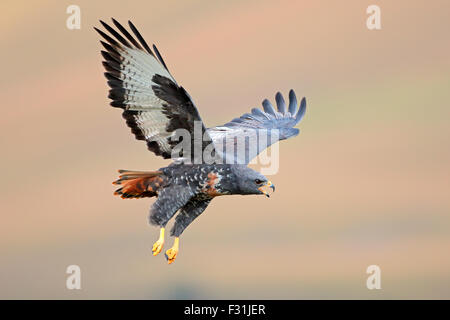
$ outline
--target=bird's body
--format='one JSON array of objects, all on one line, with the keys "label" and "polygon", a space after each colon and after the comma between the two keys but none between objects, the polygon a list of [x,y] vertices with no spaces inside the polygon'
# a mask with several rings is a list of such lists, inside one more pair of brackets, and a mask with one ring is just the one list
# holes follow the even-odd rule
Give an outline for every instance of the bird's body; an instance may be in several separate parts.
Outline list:
[{"label": "bird's body", "polygon": [[[245,165],[233,164],[174,164],[152,172],[141,172],[120,170],[121,175],[114,184],[122,186],[115,193],[125,198],[159,197],[153,205],[150,212],[149,220],[152,224],[165,227],[167,223],[178,210],[190,211],[193,204],[202,204],[203,210],[214,197],[225,195],[250,194],[254,191],[240,183],[240,177],[245,174],[261,181],[261,188],[265,177]],[[186,227],[185,220],[177,220],[171,232],[172,236],[179,236]]]},{"label": "bird's body", "polygon": [[114,193],[124,198],[158,197],[150,209],[149,222],[161,228],[160,237],[152,249],[154,255],[160,253],[164,244],[165,227],[170,219],[178,212],[171,233],[175,238],[174,246],[165,252],[169,263],[175,261],[179,248],[179,237],[188,225],[204,211],[212,200],[217,196],[238,194],[243,195],[259,194],[270,196],[266,188],[274,188],[273,184],[263,175],[248,167],[248,163],[263,150],[277,141],[287,139],[298,134],[299,130],[293,127],[301,120],[305,112],[306,104],[304,97],[298,107],[295,92],[290,91],[288,108],[280,92],[276,94],[277,111],[267,99],[263,101],[263,111],[257,108],[223,125],[209,128],[203,124],[198,111],[187,92],[175,82],[156,47],[151,50],[133,24],[128,22],[135,38],[120,24],[113,19],[114,24],[121,34],[105,23],[101,22],[114,38],[96,29],[107,42],[101,42],[106,50],[101,52],[105,60],[103,63],[110,88],[111,106],[123,109],[123,117],[137,139],[146,141],[148,149],[157,155],[175,160],[171,164],[156,171],[137,171],[119,170],[121,176],[113,183],[121,187]]}]

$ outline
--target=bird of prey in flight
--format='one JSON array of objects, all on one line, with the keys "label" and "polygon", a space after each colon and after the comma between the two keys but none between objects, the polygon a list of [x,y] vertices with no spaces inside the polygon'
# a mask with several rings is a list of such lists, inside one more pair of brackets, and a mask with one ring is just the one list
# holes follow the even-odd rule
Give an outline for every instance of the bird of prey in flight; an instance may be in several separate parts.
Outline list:
[{"label": "bird of prey in flight", "polygon": [[213,198],[222,195],[269,195],[270,188],[274,191],[275,187],[265,176],[248,167],[249,162],[263,150],[274,143],[297,135],[300,129],[295,128],[306,112],[306,102],[304,97],[299,105],[294,91],[290,90],[288,105],[280,93],[276,94],[276,110],[266,98],[262,103],[263,110],[256,108],[229,122],[219,126],[208,128],[203,124],[196,106],[187,92],[174,80],[155,44],[151,49],[131,21],[128,22],[131,33],[113,18],[113,27],[100,20],[106,32],[94,28],[104,38],[101,42],[105,50],[101,51],[111,102],[111,106],[123,109],[122,115],[137,140],[145,140],[149,150],[164,158],[173,160],[171,164],[155,171],[137,171],[119,170],[120,177],[113,183],[121,187],[114,193],[126,199],[132,198],[157,197],[150,210],[149,222],[160,227],[160,236],[153,246],[152,251],[155,256],[162,251],[166,224],[178,212],[170,235],[175,237],[173,246],[164,253],[169,264],[174,261],[179,251],[179,238],[185,228],[205,210]]}]

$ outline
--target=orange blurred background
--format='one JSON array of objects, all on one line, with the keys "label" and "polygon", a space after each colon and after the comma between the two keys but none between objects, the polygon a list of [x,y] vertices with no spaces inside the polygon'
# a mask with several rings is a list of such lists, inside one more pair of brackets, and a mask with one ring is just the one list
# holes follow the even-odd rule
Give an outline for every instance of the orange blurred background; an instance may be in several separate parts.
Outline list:
[{"label": "orange blurred background", "polygon": [[[0,87],[2,101],[1,134],[2,165],[0,243],[0,298],[89,299],[239,298],[270,299],[338,298],[343,299],[450,298],[450,127],[448,123],[450,114],[450,3],[444,0],[426,1],[349,0],[345,1],[133,1],[30,1],[2,1],[0,27],[2,72]],[[224,197],[214,200],[205,213],[188,228],[181,238],[180,255],[170,267],[162,256],[152,257],[150,248],[158,236],[158,229],[147,225],[147,214],[153,200],[122,200],[112,195],[118,168],[152,170],[169,163],[147,151],[144,143],[133,139],[118,110],[108,106],[107,87],[101,64],[99,37],[91,27],[99,25],[98,20],[112,17],[124,23],[130,18],[150,44],[156,43],[176,80],[192,95],[207,126],[222,124],[260,104],[262,100],[293,88],[299,96],[307,96],[308,106],[299,137],[280,144],[280,171],[270,179],[278,186],[273,197]],[[66,290],[66,270],[70,264],[80,265],[82,290]],[[366,268],[373,263],[381,268],[381,290],[366,289]],[[372,4],[380,5],[382,30],[368,31],[366,8]],[[81,7],[81,30],[66,29],[67,7],[73,3]]]}]

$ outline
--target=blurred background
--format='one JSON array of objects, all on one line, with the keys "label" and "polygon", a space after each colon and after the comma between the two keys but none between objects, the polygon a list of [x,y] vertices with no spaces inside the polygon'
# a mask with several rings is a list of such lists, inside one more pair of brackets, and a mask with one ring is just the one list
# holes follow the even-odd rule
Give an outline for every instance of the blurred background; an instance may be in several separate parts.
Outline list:
[{"label": "blurred background", "polygon": [[[0,30],[2,71],[0,90],[2,104],[0,135],[2,179],[0,197],[0,298],[116,299],[163,299],[167,298],[220,299],[332,299],[413,299],[450,298],[450,41],[450,3],[444,0],[424,1],[351,0],[345,1],[130,1],[48,1],[32,2],[7,0],[0,3]],[[214,200],[205,213],[188,228],[181,238],[180,253],[175,263],[169,266],[162,255],[153,258],[150,250],[159,230],[148,225],[147,214],[153,199],[125,200],[112,196],[118,169],[152,170],[169,164],[146,150],[145,143],[135,140],[121,117],[121,111],[108,106],[107,87],[101,64],[99,37],[91,27],[99,26],[98,19],[109,21],[112,16],[124,24],[131,19],[149,43],[157,44],[174,77],[193,97],[207,126],[224,123],[256,106],[279,91],[287,95],[289,88],[306,97],[309,105],[298,137],[281,143],[280,171],[270,179],[278,186],[273,197],[224,197]],[[66,290],[66,268],[73,263],[81,267],[81,290]],[[366,268],[373,263],[381,268],[381,290],[366,289]],[[381,7],[381,30],[368,31],[366,8],[374,3]],[[66,8],[73,3],[81,7],[81,30],[68,30]]]}]

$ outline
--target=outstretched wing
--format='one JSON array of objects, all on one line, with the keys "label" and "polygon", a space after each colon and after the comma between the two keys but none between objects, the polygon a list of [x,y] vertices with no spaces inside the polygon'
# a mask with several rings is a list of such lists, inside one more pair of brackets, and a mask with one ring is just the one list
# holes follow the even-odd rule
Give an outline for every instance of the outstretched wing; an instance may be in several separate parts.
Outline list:
[{"label": "outstretched wing", "polygon": [[[194,126],[201,128],[202,136],[206,130],[197,109],[187,92],[179,85],[171,75],[157,48],[153,44],[153,52],[133,24],[128,22],[134,37],[119,23],[114,18],[112,20],[117,30],[102,21],[100,21],[110,35],[98,29],[94,28],[106,41],[100,41],[106,50],[101,52],[104,59],[103,64],[106,70],[105,74],[109,88],[109,98],[112,99],[111,106],[124,109],[123,116],[137,140],[145,140],[150,151],[165,158],[170,158],[174,149],[178,142],[174,137],[176,129],[185,129],[190,135],[191,148],[186,148],[176,155],[180,157],[194,159],[194,138],[201,138],[200,134],[194,135]],[[201,143],[202,150],[211,143],[207,134]],[[196,157],[201,156],[198,151]]]},{"label": "outstretched wing", "polygon": [[253,108],[250,113],[246,113],[240,117],[233,120],[221,126],[214,127],[207,130],[214,143],[216,150],[226,163],[236,163],[247,164],[262,151],[277,141],[286,139],[298,135],[300,129],[294,128],[300,121],[304,115],[306,110],[306,98],[302,99],[299,108],[294,90],[290,90],[289,95],[289,103],[288,108],[282,95],[279,91],[275,97],[276,99],[277,111],[266,98],[262,103],[264,111],[257,108]]}]

